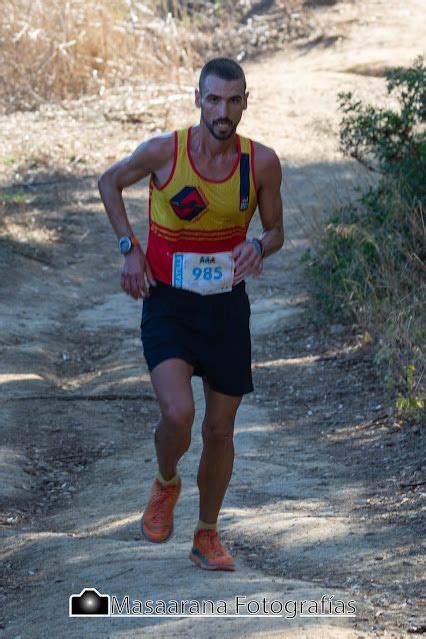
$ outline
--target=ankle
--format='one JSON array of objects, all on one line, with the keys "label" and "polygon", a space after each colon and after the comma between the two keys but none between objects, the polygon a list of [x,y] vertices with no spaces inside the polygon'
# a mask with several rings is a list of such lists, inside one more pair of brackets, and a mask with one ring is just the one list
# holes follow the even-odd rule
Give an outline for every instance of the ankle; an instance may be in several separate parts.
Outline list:
[{"label": "ankle", "polygon": [[180,477],[179,473],[177,471],[174,476],[168,479],[166,479],[161,475],[160,471],[158,471],[156,477],[161,484],[165,486],[172,485],[177,485],[179,481]]},{"label": "ankle", "polygon": [[195,529],[195,534],[200,530],[212,530],[216,531],[217,529],[217,523],[210,524],[205,522],[199,519]]}]

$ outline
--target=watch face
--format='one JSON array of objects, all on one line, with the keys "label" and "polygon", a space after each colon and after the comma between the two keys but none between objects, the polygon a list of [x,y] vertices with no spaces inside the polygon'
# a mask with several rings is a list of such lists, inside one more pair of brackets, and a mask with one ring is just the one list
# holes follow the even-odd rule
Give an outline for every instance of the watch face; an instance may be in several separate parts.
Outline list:
[{"label": "watch face", "polygon": [[119,246],[121,254],[127,254],[130,250],[132,246],[132,244],[130,238],[126,237],[122,237],[119,241]]}]

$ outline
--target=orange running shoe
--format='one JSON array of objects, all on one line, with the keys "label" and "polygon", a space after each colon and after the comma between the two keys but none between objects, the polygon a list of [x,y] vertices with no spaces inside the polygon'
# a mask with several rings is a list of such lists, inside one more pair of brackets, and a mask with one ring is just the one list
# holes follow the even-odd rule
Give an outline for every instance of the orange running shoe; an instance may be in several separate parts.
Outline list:
[{"label": "orange running shoe", "polygon": [[156,478],[153,483],[151,494],[149,501],[141,520],[141,531],[143,536],[150,541],[156,543],[160,543],[168,541],[172,535],[173,531],[173,511],[179,496],[181,489],[181,480],[179,476],[179,482],[175,485],[164,485]]},{"label": "orange running shoe", "polygon": [[201,568],[207,570],[222,570],[235,571],[235,566],[234,559],[225,549],[220,541],[217,531],[208,529],[202,529],[194,534],[193,548],[188,558]]}]

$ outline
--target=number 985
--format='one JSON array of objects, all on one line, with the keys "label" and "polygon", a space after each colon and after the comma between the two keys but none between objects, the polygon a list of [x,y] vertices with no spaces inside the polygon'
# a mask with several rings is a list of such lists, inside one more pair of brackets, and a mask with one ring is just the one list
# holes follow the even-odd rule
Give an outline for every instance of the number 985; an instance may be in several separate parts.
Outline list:
[{"label": "number 985", "polygon": [[203,279],[207,281],[212,279],[216,280],[220,280],[222,277],[222,267],[207,267],[202,268],[198,267],[194,268],[192,272],[195,280]]}]

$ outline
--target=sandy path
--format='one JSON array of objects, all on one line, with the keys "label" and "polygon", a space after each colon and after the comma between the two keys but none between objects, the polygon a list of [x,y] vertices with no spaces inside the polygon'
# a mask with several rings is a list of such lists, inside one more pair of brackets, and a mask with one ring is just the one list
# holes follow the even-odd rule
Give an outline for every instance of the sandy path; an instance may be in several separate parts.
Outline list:
[{"label": "sandy path", "polygon": [[[67,253],[56,251],[49,266],[37,261],[11,275],[7,298],[2,299],[4,351],[0,372],[11,382],[4,384],[3,413],[6,435],[2,468],[4,495],[23,505],[32,489],[40,490],[43,468],[33,477],[25,473],[31,459],[45,449],[51,450],[48,467],[54,479],[44,490],[56,489],[57,500],[47,512],[43,503],[33,519],[5,529],[4,542],[8,589],[5,594],[4,630],[6,638],[77,637],[149,637],[160,631],[166,637],[194,636],[332,638],[399,637],[411,618],[409,610],[397,623],[395,606],[403,606],[404,596],[392,598],[384,618],[376,618],[377,602],[374,598],[375,557],[386,548],[397,548],[398,528],[374,528],[350,509],[364,496],[367,483],[348,470],[347,455],[339,462],[320,445],[321,421],[314,399],[291,404],[287,391],[296,378],[319,395],[336,386],[341,374],[336,370],[325,389],[326,364],[311,356],[316,343],[304,314],[310,300],[299,257],[308,245],[305,212],[313,208],[321,215],[335,201],[343,201],[361,176],[354,164],[343,159],[335,141],[338,128],[337,91],[356,88],[359,97],[384,100],[384,78],[348,73],[355,63],[377,69],[401,62],[409,63],[420,50],[420,2],[408,1],[402,10],[397,2],[340,3],[323,15],[332,39],[339,34],[346,36],[328,48],[323,42],[300,51],[295,49],[246,66],[252,96],[241,130],[274,147],[283,161],[286,243],[283,252],[267,261],[262,280],[250,282],[255,373],[264,379],[274,369],[283,372],[274,400],[258,390],[244,400],[237,420],[235,469],[220,520],[221,530],[237,556],[239,570],[234,573],[204,573],[187,560],[197,510],[196,473],[201,446],[202,393],[197,379],[194,383],[197,411],[191,447],[181,464],[184,491],[176,511],[175,537],[160,548],[141,541],[138,526],[155,468],[152,435],[156,412],[138,338],[140,307],[116,290],[119,259],[112,251],[113,240],[98,202],[94,180],[80,185],[72,192],[74,210],[63,204],[58,214],[70,237]],[[204,599],[226,601],[232,613],[236,594],[257,600],[317,600],[325,593],[357,602],[358,618],[158,619],[68,619],[68,596],[90,586],[121,599]],[[352,402],[334,392],[349,425],[359,411],[372,409],[380,397],[375,388],[364,387],[363,396]],[[142,235],[146,232],[146,192],[140,185],[128,191],[128,208]],[[350,566],[362,562],[370,577],[368,586],[350,578]],[[22,429],[22,447],[14,434],[17,423]],[[402,38],[395,39],[401,20],[406,23]],[[85,250],[96,236],[99,250]],[[78,396],[104,397],[105,401],[88,401]],[[302,334],[294,350],[292,341],[298,330]],[[274,412],[287,414],[278,425]],[[413,538],[406,537],[407,548],[413,547]],[[369,15],[368,23],[353,22]],[[349,568],[340,574],[339,563]]]}]

